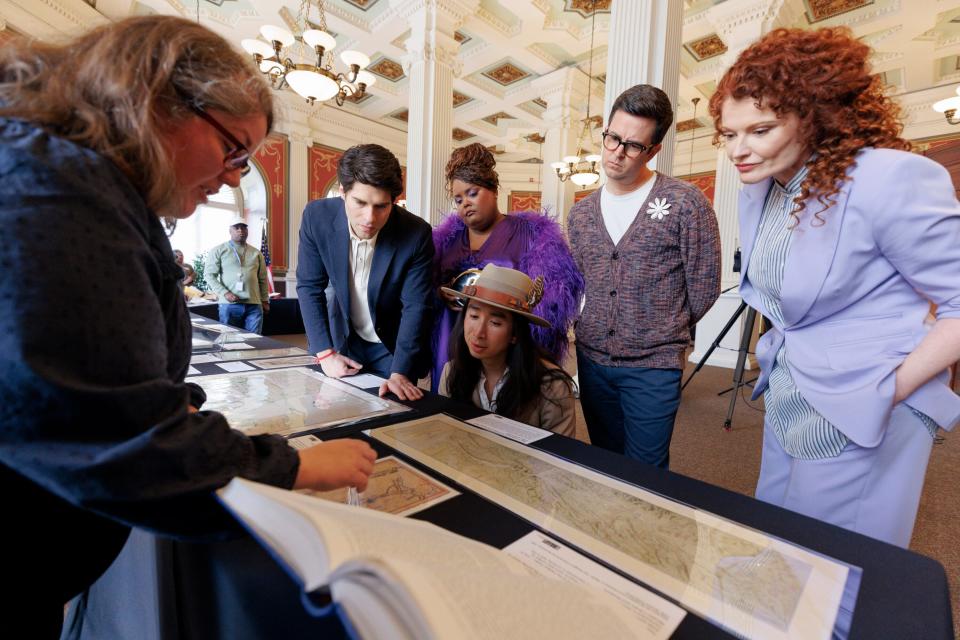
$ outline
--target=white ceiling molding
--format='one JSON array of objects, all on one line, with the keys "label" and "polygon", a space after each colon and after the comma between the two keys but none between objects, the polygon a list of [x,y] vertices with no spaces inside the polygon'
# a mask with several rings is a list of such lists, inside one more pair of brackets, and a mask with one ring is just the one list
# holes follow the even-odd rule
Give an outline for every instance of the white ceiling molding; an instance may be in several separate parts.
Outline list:
[{"label": "white ceiling molding", "polygon": [[[537,155],[536,145],[523,141],[524,134],[543,132],[551,118],[564,117],[577,126],[584,115],[586,89],[566,95],[571,102],[561,109],[557,90],[542,90],[543,81],[567,66],[582,77],[589,66],[591,19],[565,9],[563,0],[481,0],[416,0],[381,0],[366,13],[344,0],[323,0],[328,27],[337,36],[337,54],[346,47],[363,51],[375,60],[382,56],[400,64],[408,54],[405,40],[410,37],[409,15],[430,5],[457,21],[458,39],[467,41],[450,57],[463,67],[455,80],[452,87],[472,100],[454,109],[453,126],[476,134],[468,141],[498,146],[506,151],[497,157],[498,163],[518,162]],[[954,72],[948,58],[960,54],[960,26],[949,21],[960,13],[960,0],[880,0],[810,26],[804,0],[728,0],[714,4],[705,0],[688,0],[681,41],[688,44],[716,33],[727,47],[727,53],[699,61],[681,54],[680,89],[675,110],[678,121],[692,117],[691,98],[702,98],[697,116],[705,119],[706,102],[713,85],[739,52],[764,32],[776,26],[813,28],[845,24],[876,50],[870,59],[876,72],[887,72],[896,90],[915,106],[917,92],[942,84],[948,94],[960,79],[960,70]],[[95,9],[82,0],[0,0],[0,24],[42,39],[59,39],[128,14],[149,11],[195,19],[195,0],[97,0]],[[348,103],[341,109],[308,106],[296,96],[282,94],[279,105],[308,132],[295,135],[321,141],[328,126],[340,141],[375,134],[389,138],[397,153],[405,153],[403,122],[389,116],[409,108],[409,77],[381,80],[372,89],[370,99],[358,104]],[[295,22],[300,0],[241,0],[216,6],[201,0],[201,21],[238,46],[242,38],[255,37],[261,23]],[[610,13],[597,14],[593,70],[598,74],[606,68]],[[508,62],[531,75],[511,84],[501,85],[482,74],[501,62]],[[910,130],[944,128],[939,116],[921,105],[910,110]],[[482,120],[500,112],[510,115],[495,126]],[[710,149],[702,150],[694,143],[695,162]],[[533,102],[547,97],[550,109]],[[595,81],[591,89],[602,92],[605,85]],[[686,154],[679,150],[676,163],[680,167]]]}]

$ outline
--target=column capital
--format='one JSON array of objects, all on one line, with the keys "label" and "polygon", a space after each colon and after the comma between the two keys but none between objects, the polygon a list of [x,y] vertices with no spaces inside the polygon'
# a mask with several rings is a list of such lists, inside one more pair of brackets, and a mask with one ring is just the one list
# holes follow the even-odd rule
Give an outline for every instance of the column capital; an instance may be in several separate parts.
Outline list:
[{"label": "column capital", "polygon": [[290,142],[310,147],[314,145],[314,139],[311,134],[312,133],[308,128],[302,127],[294,127],[292,128],[288,128],[288,135]]},{"label": "column capital", "polygon": [[451,68],[455,76],[459,75],[462,65],[458,59],[459,45],[455,38],[455,32],[465,19],[474,12],[479,5],[479,0],[390,0],[395,19],[405,20],[411,25],[410,37],[405,42],[406,55],[403,60],[404,71],[409,75],[411,65],[417,62],[437,62]]},{"label": "column capital", "polygon": [[738,55],[748,46],[773,29],[794,23],[802,12],[801,8],[785,0],[755,0],[745,3],[722,3],[715,5],[707,10],[709,20],[715,27],[716,31],[728,49],[724,57],[727,66],[733,63]]},{"label": "column capital", "polygon": [[410,20],[418,12],[431,12],[444,17],[453,24],[454,29],[458,28],[468,16],[473,15],[477,10],[480,4],[480,0],[390,0],[390,5],[396,19]]},{"label": "column capital", "polygon": [[542,116],[545,122],[565,126],[572,126],[578,118],[582,117],[581,110],[575,105],[585,105],[588,98],[589,80],[586,75],[575,67],[571,66],[561,68],[533,80],[532,85],[543,100],[547,103],[547,107]]}]

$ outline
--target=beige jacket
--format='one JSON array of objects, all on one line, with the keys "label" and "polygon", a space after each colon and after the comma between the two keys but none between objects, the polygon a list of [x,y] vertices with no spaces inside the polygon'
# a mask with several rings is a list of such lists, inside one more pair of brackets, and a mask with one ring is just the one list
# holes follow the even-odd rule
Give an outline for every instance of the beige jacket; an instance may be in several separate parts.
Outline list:
[{"label": "beige jacket", "polygon": [[[543,428],[571,438],[575,437],[575,403],[573,391],[569,384],[563,380],[555,379],[543,383],[537,405],[518,421],[537,427]],[[449,397],[448,382],[451,362],[447,362],[444,367],[438,388],[441,395]],[[472,396],[472,403],[478,407],[482,407],[479,390],[475,389]]]}]

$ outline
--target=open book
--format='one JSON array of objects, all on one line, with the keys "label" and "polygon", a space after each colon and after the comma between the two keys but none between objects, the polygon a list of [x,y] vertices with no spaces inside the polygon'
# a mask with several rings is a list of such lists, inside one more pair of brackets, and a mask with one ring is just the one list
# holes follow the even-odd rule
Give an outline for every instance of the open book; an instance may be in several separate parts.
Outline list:
[{"label": "open book", "polygon": [[619,602],[597,588],[542,577],[500,550],[450,532],[429,523],[327,501],[236,478],[218,493],[221,501],[287,566],[308,593],[328,589],[362,639],[491,638],[638,638],[651,637],[650,629]]}]

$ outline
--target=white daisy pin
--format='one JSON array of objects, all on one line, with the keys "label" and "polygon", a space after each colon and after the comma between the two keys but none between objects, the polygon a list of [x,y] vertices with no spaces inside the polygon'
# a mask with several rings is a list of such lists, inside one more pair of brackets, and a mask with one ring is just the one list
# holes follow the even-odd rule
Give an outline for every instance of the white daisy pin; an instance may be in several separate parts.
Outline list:
[{"label": "white daisy pin", "polygon": [[652,203],[648,203],[648,208],[647,212],[650,216],[650,218],[660,221],[671,212],[667,210],[672,206],[666,200],[665,198],[656,198]]}]

